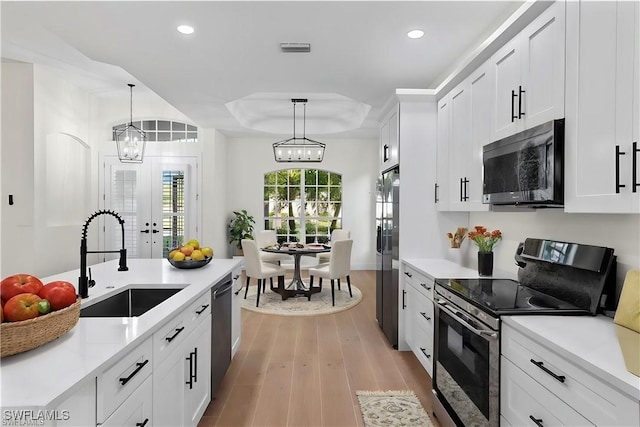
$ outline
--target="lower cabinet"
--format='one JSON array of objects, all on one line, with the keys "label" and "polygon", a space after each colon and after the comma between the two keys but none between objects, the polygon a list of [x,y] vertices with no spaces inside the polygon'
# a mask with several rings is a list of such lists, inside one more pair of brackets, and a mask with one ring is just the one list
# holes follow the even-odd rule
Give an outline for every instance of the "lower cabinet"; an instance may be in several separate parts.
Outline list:
[{"label": "lower cabinet", "polygon": [[231,356],[233,358],[238,350],[241,342],[241,303],[243,296],[242,274],[242,268],[237,268],[232,273],[233,286],[232,301],[232,318],[231,347],[232,351]]},{"label": "lower cabinet", "polygon": [[149,427],[153,425],[152,420],[152,377],[148,376],[144,381],[101,425],[105,427],[120,427],[124,426]]},{"label": "lower cabinet", "polygon": [[578,426],[598,425],[605,426],[623,426],[640,425],[640,412],[638,400],[622,393],[612,386],[579,367],[569,359],[562,356],[559,350],[541,344],[507,323],[502,322],[502,343],[500,393],[501,418],[507,421],[506,425],[536,425],[552,426],[557,425]]},{"label": "lower cabinet", "polygon": [[196,426],[206,409],[211,400],[211,315],[208,315],[199,325],[190,336],[186,348],[188,354],[185,358],[185,378],[183,387],[184,391],[184,421],[182,425],[189,426]]}]

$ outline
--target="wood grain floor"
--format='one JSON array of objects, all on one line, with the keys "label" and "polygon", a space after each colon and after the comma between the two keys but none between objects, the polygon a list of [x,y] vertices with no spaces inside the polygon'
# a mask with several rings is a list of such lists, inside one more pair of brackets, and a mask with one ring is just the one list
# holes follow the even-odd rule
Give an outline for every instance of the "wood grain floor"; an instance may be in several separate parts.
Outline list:
[{"label": "wood grain floor", "polygon": [[220,387],[199,423],[199,427],[225,426],[332,426],[363,426],[356,395],[357,390],[413,390],[436,425],[438,425],[431,412],[431,380],[412,352],[399,352],[391,348],[377,323],[375,315],[375,271],[352,271],[351,282],[363,292],[363,300],[352,309],[331,315],[296,317],[268,315],[242,310],[242,343]]}]

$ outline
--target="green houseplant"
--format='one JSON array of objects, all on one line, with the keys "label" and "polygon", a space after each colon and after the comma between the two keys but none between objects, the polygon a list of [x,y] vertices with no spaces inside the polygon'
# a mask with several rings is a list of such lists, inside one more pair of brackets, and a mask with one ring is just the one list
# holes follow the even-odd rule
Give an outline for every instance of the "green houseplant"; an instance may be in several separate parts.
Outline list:
[{"label": "green houseplant", "polygon": [[234,245],[237,250],[237,253],[241,253],[242,249],[241,242],[244,239],[253,239],[254,226],[255,222],[253,216],[249,215],[246,210],[233,211],[234,216],[231,220],[228,227],[229,233],[229,243]]}]

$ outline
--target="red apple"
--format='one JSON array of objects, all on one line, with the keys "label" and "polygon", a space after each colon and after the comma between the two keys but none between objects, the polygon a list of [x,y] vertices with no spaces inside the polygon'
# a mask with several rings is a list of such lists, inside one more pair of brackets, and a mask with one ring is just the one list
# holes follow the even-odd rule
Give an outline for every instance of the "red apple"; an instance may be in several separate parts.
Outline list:
[{"label": "red apple", "polygon": [[23,293],[29,293],[38,294],[43,286],[42,282],[35,276],[24,274],[15,274],[17,275],[8,276],[0,282],[0,295],[2,300],[6,302],[14,296]]}]

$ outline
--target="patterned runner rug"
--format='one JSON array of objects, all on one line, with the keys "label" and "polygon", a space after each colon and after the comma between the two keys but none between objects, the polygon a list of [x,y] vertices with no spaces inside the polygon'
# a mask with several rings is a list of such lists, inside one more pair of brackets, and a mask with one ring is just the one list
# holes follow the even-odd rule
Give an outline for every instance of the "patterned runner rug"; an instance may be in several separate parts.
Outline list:
[{"label": "patterned runner rug", "polygon": [[404,390],[400,391],[356,391],[364,421],[366,427],[388,426],[401,427],[433,427],[433,424],[418,399],[412,391]]},{"label": "patterned runner rug", "polygon": [[[283,301],[281,295],[274,292],[269,289],[269,282],[267,284],[265,293],[261,293],[259,307],[256,307],[256,292],[257,288],[256,281],[252,279],[248,292],[247,299],[242,299],[242,308],[253,311],[265,314],[270,314],[294,316],[306,316],[328,314],[334,313],[348,309],[354,306],[360,302],[362,298],[362,293],[355,285],[351,285],[353,297],[350,297],[346,282],[341,284],[341,290],[339,291],[336,283],[335,294],[335,306],[332,306],[331,289],[330,283],[323,282],[323,288],[321,292],[312,294],[310,302],[305,296],[292,297]],[[244,287],[241,291],[244,296]]]}]

